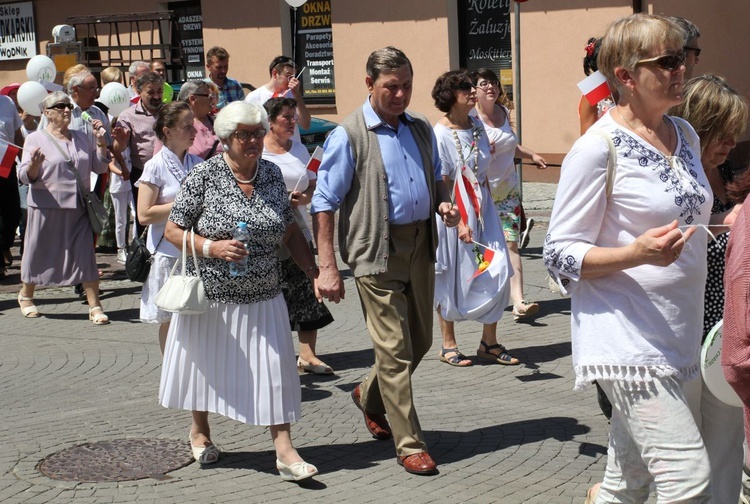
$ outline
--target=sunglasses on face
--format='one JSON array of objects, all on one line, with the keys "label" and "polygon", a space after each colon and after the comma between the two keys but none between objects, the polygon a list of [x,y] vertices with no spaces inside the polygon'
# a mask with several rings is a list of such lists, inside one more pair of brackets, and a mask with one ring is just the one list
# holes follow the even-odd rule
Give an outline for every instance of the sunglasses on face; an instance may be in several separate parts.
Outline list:
[{"label": "sunglasses on face", "polygon": [[695,55],[696,58],[700,56],[701,52],[701,48],[692,47],[688,46],[684,46],[683,49],[685,51],[693,51]]},{"label": "sunglasses on face", "polygon": [[252,138],[259,139],[265,138],[266,131],[262,128],[251,131],[245,130],[236,130],[233,134],[238,141],[246,142]]},{"label": "sunglasses on face", "polygon": [[474,89],[475,87],[471,82],[466,81],[459,83],[456,87],[457,90],[466,91],[470,91]]},{"label": "sunglasses on face", "polygon": [[685,64],[686,56],[684,52],[676,54],[670,54],[644,59],[637,61],[635,66],[644,65],[655,66],[671,72],[678,70],[681,66]]},{"label": "sunglasses on face", "polygon": [[60,103],[47,107],[48,111],[50,109],[55,109],[59,111],[61,111],[65,109],[71,110],[73,109],[73,105],[68,103]]}]

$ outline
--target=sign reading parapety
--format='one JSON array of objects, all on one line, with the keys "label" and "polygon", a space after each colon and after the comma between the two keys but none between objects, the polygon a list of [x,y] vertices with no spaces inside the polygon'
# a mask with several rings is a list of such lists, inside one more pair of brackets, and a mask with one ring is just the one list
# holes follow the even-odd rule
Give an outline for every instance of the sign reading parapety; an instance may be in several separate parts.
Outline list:
[{"label": "sign reading parapety", "polygon": [[32,6],[32,1],[6,4],[0,4],[0,60],[23,59],[28,59],[38,54],[36,48],[35,25]]}]

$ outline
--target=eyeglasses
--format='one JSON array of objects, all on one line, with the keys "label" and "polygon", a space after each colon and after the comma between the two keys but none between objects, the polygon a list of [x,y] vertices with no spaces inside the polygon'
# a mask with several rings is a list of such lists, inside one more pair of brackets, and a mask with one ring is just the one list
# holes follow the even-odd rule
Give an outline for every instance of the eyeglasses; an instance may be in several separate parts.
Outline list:
[{"label": "eyeglasses", "polygon": [[242,142],[247,142],[252,138],[256,139],[260,139],[264,138],[266,133],[265,129],[262,128],[251,131],[247,130],[238,130],[231,134],[237,139]]},{"label": "eyeglasses", "polygon": [[646,65],[656,66],[664,70],[672,72],[678,70],[681,66],[685,64],[686,56],[684,52],[681,52],[677,54],[670,54],[644,59],[637,61],[635,66]]},{"label": "eyeglasses", "polygon": [[47,110],[54,109],[61,111],[65,109],[71,110],[74,108],[72,104],[68,103],[58,103],[47,107]]},{"label": "eyeglasses", "polygon": [[464,81],[457,84],[456,88],[457,90],[466,91],[470,91],[474,89],[475,87],[472,83],[467,81]]},{"label": "eyeglasses", "polygon": [[207,93],[193,93],[189,96],[196,96],[205,97],[209,98],[209,102],[211,100],[218,100],[218,98],[216,95]]},{"label": "eyeglasses", "polygon": [[78,86],[76,86],[80,89],[84,89],[95,93],[99,93],[101,90],[101,88],[97,87]]},{"label": "eyeglasses", "polygon": [[700,56],[701,52],[701,48],[692,47],[688,46],[684,46],[683,49],[685,51],[692,51],[696,54],[695,55],[696,58]]},{"label": "eyeglasses", "polygon": [[487,89],[491,87],[499,87],[499,81],[489,80],[487,81],[483,81],[478,83],[477,87],[481,89]]}]

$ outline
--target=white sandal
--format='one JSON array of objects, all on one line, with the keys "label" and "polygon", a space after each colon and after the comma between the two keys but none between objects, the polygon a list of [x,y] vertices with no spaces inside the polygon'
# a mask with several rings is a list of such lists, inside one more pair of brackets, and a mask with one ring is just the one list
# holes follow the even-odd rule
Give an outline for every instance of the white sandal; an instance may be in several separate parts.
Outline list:
[{"label": "white sandal", "polygon": [[194,459],[201,465],[206,465],[216,463],[219,459],[221,455],[221,450],[216,445],[212,444],[205,446],[194,446],[192,443],[192,435],[189,435],[189,441]]},{"label": "white sandal", "polygon": [[[27,297],[19,293],[18,298],[19,305],[22,311],[23,316],[27,318],[38,318],[41,316],[37,308],[33,303],[34,299],[33,297]],[[32,302],[32,305],[24,307],[21,303],[24,302]]]},{"label": "white sandal", "polygon": [[97,305],[89,308],[89,320],[93,322],[96,325],[105,325],[110,323],[108,316],[104,313],[101,305]]},{"label": "white sandal", "polygon": [[[317,468],[313,465],[303,461],[293,463],[288,466],[278,459],[277,459],[275,464],[283,481],[300,481],[309,478],[318,474]],[[309,470],[311,467],[312,471]]]}]

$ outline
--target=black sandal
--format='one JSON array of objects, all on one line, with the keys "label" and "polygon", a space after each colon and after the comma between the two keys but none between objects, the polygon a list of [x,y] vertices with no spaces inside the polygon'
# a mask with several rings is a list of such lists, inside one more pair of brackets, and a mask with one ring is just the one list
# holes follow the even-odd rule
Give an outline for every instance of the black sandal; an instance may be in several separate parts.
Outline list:
[{"label": "black sandal", "polygon": [[[467,364],[461,364],[462,361],[471,360],[466,356],[459,351],[458,347],[454,348],[448,348],[442,347],[439,357],[440,361],[456,367],[469,367],[473,365],[471,361]],[[454,355],[450,357],[446,357],[446,353],[454,353]]]},{"label": "black sandal", "polygon": [[[482,340],[480,340],[480,344],[483,349],[477,350],[477,356],[479,361],[483,361],[505,365],[517,365],[521,362],[507,353],[507,349],[501,344],[488,345]],[[491,350],[499,349],[502,353],[498,354],[491,353]]]}]

